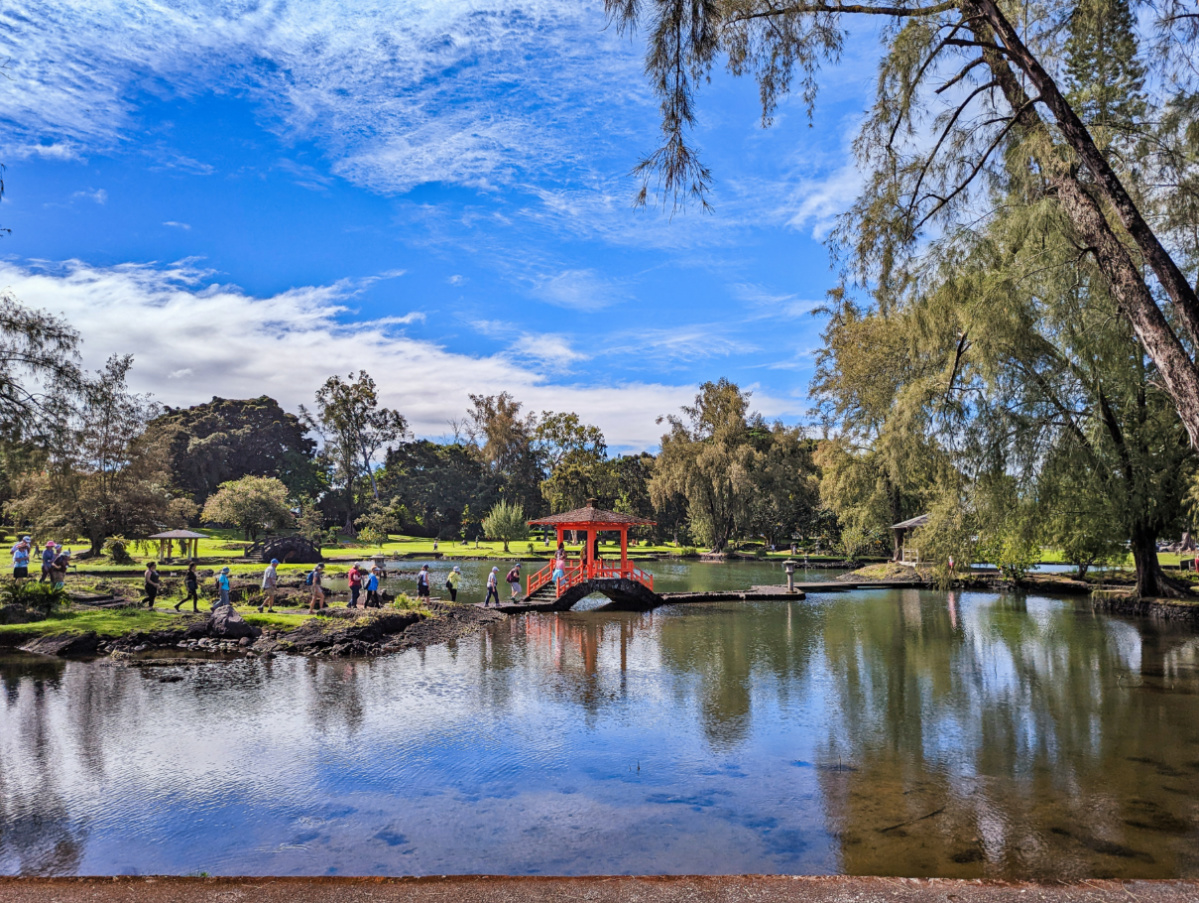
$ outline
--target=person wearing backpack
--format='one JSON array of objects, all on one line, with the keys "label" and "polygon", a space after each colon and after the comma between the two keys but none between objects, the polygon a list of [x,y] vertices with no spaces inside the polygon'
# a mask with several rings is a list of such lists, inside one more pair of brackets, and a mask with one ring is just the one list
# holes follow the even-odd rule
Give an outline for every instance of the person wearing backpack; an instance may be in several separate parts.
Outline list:
[{"label": "person wearing backpack", "polygon": [[520,592],[520,578],[521,580],[520,570],[521,566],[519,562],[507,573],[506,580],[511,590],[511,599],[514,603],[519,600]]},{"label": "person wearing backpack", "polygon": [[362,589],[363,580],[362,577],[362,572],[356,563],[351,568],[348,575],[348,583],[350,594],[350,600],[347,607],[356,609]]},{"label": "person wearing backpack", "polygon": [[325,600],[325,595],[322,583],[324,564],[319,562],[310,573],[306,581],[312,588],[312,595],[310,601],[310,613],[326,608],[327,604]]},{"label": "person wearing backpack", "polygon": [[199,580],[196,568],[196,561],[191,561],[188,566],[184,579],[185,585],[185,596],[175,605],[175,610],[180,610],[181,606],[190,600],[193,605],[193,612],[198,612],[198,598]]},{"label": "person wearing backpack", "polygon": [[445,586],[450,595],[451,602],[456,602],[458,587],[461,575],[459,566],[454,566],[447,578]]},{"label": "person wearing backpack", "polygon": [[418,574],[417,579],[417,589],[418,599],[430,599],[429,569],[427,564],[422,566],[421,570]]}]

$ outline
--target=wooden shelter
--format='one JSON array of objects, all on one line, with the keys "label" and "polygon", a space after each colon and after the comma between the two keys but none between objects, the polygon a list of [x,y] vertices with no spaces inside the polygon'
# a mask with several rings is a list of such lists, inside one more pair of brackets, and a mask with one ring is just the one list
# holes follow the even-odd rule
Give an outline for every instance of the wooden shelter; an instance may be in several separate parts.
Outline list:
[{"label": "wooden shelter", "polygon": [[912,544],[910,534],[916,529],[925,525],[929,519],[929,514],[923,514],[891,526],[894,536],[894,551],[893,562],[914,566],[919,563],[919,549]]},{"label": "wooden shelter", "polygon": [[193,558],[198,557],[198,540],[209,538],[206,534],[202,534],[186,530],[172,530],[153,535],[149,539],[159,541],[159,556],[160,560],[168,561],[172,559],[174,542],[179,542],[182,557]]},{"label": "wooden shelter", "polygon": [[[531,526],[554,527],[560,544],[567,530],[584,533],[584,545],[578,562],[568,562],[565,580],[557,587],[559,595],[573,585],[589,580],[630,579],[653,590],[653,576],[628,561],[628,532],[631,527],[655,525],[654,521],[636,516],[597,508],[595,499],[590,499],[585,507],[527,522]],[[598,535],[602,532],[618,532],[620,536],[620,563],[603,561],[598,554]],[[552,581],[553,562],[528,578],[527,593],[531,595]]]}]

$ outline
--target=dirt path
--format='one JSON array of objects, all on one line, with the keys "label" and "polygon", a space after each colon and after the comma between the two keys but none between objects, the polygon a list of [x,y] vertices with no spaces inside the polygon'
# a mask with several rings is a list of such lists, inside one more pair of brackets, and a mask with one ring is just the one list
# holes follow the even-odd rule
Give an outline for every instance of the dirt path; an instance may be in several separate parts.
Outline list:
[{"label": "dirt path", "polygon": [[1014,883],[851,877],[797,877],[773,876],[533,878],[469,877],[406,879],[338,878],[126,878],[36,879],[0,878],[0,899],[7,903],[270,903],[488,903],[560,903],[565,900],[598,903],[798,903],[922,903],[933,901],[952,903],[1140,903],[1199,902],[1199,881],[1091,881],[1057,884]]}]

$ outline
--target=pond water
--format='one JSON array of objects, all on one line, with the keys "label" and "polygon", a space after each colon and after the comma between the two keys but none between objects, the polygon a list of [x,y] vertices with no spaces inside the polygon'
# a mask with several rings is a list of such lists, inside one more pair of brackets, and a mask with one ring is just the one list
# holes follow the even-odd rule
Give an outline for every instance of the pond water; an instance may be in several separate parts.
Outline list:
[{"label": "pond water", "polygon": [[[1199,636],[1163,623],[1096,616],[1085,603],[1047,598],[902,590],[813,595],[803,602],[673,606],[642,614],[583,612],[515,618],[456,644],[367,661],[302,659],[149,668],[15,656],[0,659],[0,874],[364,874],[827,873],[1058,878],[1199,876]],[[747,567],[741,585],[763,582]]]}]

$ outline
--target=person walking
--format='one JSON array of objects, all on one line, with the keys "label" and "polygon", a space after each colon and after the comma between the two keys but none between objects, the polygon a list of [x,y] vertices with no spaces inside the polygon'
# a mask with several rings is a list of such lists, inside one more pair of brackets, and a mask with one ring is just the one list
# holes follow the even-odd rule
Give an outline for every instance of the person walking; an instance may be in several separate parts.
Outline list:
[{"label": "person walking", "polygon": [[218,606],[228,606],[232,607],[231,598],[231,589],[230,568],[226,566],[221,569],[216,578],[219,594]]},{"label": "person walking", "polygon": [[277,567],[279,563],[278,559],[272,559],[264,572],[262,582],[262,602],[258,608],[258,612],[263,612],[264,608],[273,613],[278,583]]},{"label": "person walking", "polygon": [[180,610],[181,606],[190,600],[193,605],[193,612],[198,612],[198,602],[199,580],[196,568],[196,561],[190,561],[184,577],[184,583],[185,593],[183,597],[175,606],[176,611]]},{"label": "person walking", "polygon": [[47,542],[41,554],[41,574],[38,582],[41,583],[47,580],[53,583],[52,576],[50,572],[52,564],[58,556],[60,551],[55,542],[51,540]]},{"label": "person walking", "polygon": [[378,591],[380,576],[380,570],[377,566],[372,568],[370,573],[366,581],[366,599],[363,607],[381,608],[381,604]]},{"label": "person walking", "polygon": [[499,568],[493,566],[488,576],[486,585],[487,591],[485,602],[485,607],[489,607],[492,598],[494,597],[497,608],[500,604],[500,600],[498,592],[498,576]]},{"label": "person walking", "polygon": [[363,583],[362,572],[356,563],[351,568],[348,575],[348,583],[350,594],[350,600],[347,607],[354,609],[358,608],[358,603],[362,588]]},{"label": "person walking", "polygon": [[451,602],[456,602],[457,594],[461,575],[459,566],[454,566],[447,577],[446,588],[450,595]]},{"label": "person walking", "polygon": [[310,575],[310,580],[312,587],[312,593],[309,611],[312,613],[318,610],[322,610],[327,607],[324,590],[322,582],[324,567],[324,563],[318,563],[314,568]]},{"label": "person walking", "polygon": [[30,556],[31,540],[29,536],[24,536],[11,547],[14,580],[21,580],[28,577],[28,569]]},{"label": "person walking", "polygon": [[157,570],[156,562],[150,561],[144,574],[144,582],[148,609],[152,610],[161,585],[161,577]]},{"label": "person walking", "polygon": [[519,562],[507,573],[506,579],[511,591],[511,599],[513,602],[518,601],[520,594],[520,578],[521,580],[520,570],[521,566]]},{"label": "person walking", "polygon": [[429,568],[427,564],[424,564],[417,576],[417,589],[418,599],[428,600],[430,597],[430,579]]}]

